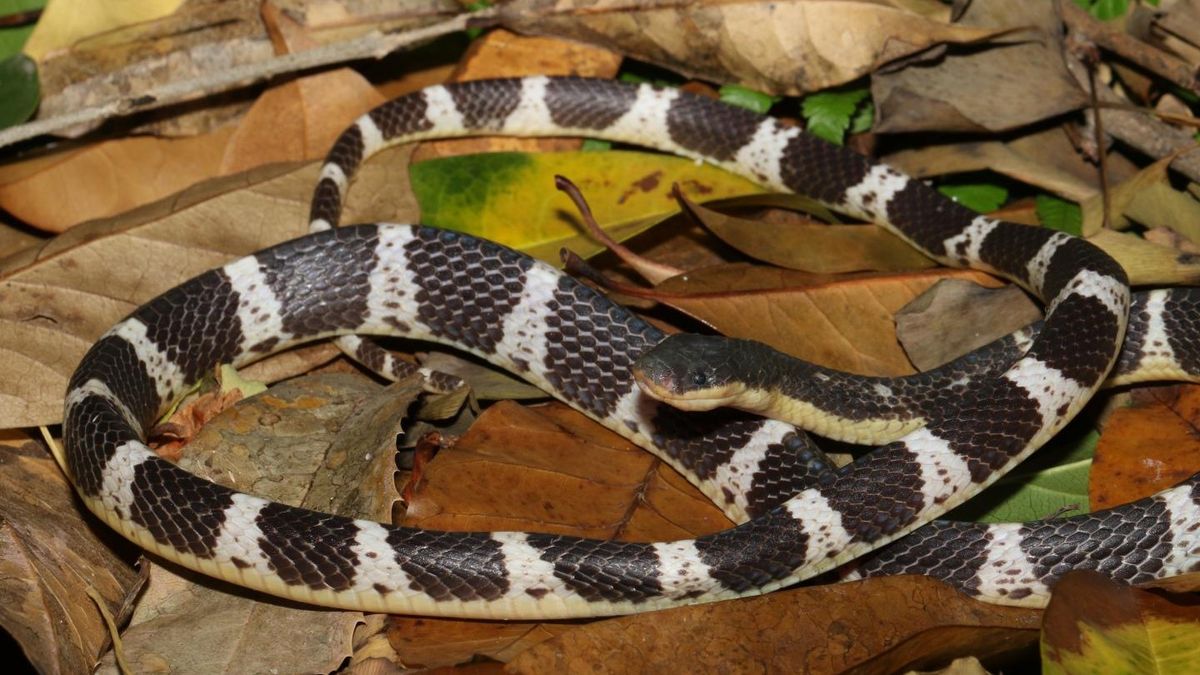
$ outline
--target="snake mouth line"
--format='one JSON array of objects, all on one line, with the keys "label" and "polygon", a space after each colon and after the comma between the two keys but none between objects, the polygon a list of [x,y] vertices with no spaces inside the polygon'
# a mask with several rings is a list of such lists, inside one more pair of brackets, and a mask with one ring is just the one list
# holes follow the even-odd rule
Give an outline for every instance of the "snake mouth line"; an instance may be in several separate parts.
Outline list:
[{"label": "snake mouth line", "polygon": [[729,387],[681,392],[672,387],[672,382],[668,379],[665,383],[649,377],[642,371],[634,369],[633,376],[637,384],[646,395],[682,410],[691,411],[707,411],[722,407],[733,407],[734,396],[728,392]]}]

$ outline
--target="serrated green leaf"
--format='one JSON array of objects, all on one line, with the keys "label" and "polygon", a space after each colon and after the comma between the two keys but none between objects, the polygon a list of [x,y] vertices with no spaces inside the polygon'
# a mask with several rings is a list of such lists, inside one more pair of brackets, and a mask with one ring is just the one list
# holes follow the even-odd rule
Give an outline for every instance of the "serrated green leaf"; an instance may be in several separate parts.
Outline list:
[{"label": "serrated green leaf", "polygon": [[1008,195],[1007,189],[999,185],[984,183],[968,183],[964,184],[950,184],[939,186],[939,192],[968,208],[981,213],[994,211],[1004,204]]},{"label": "serrated green leaf", "polygon": [[736,85],[724,85],[719,90],[719,97],[722,102],[748,109],[760,114],[766,114],[772,106],[782,98],[778,96],[774,96],[761,92]]},{"label": "serrated green leaf", "polygon": [[1078,204],[1047,195],[1038,195],[1035,200],[1035,210],[1040,223],[1045,227],[1053,229],[1077,236],[1082,235],[1082,210]]},{"label": "serrated green leaf", "polygon": [[865,87],[850,90],[820,92],[810,95],[803,100],[801,108],[802,115],[806,121],[808,132],[838,145],[843,143],[845,132],[850,128],[851,120],[860,105],[868,95],[869,91]]},{"label": "serrated green leaf", "polygon": [[[29,24],[0,29],[0,60],[19,53],[22,47],[33,30],[35,23],[31,22]],[[9,17],[23,14],[44,8],[46,0],[0,0],[0,17]]]},{"label": "serrated green leaf", "polygon": [[554,175],[566,176],[578,186],[589,203],[598,222],[617,240],[628,238],[679,210],[671,194],[672,184],[679,184],[685,193],[708,200],[763,192],[762,188],[749,181],[709,165],[667,155],[626,151],[528,154],[524,153],[497,153],[436,159],[417,163],[410,168],[412,188],[421,209],[422,222],[491,239],[525,251],[552,264],[559,264],[559,248],[566,246],[585,258],[604,249],[580,227],[577,211],[568,197],[554,188]]},{"label": "serrated green leaf", "polygon": [[26,121],[36,111],[40,98],[40,88],[36,63],[23,54],[17,54],[0,61],[0,128],[6,128]]},{"label": "serrated green leaf", "polygon": [[873,125],[875,108],[872,100],[868,99],[861,103],[851,119],[848,132],[851,134],[858,134],[868,132]]},{"label": "serrated green leaf", "polygon": [[1100,434],[1082,421],[1071,425],[1031,459],[980,495],[952,513],[951,519],[981,522],[1023,522],[1061,515],[1084,513],[1088,511],[1088,481],[1093,453]]}]

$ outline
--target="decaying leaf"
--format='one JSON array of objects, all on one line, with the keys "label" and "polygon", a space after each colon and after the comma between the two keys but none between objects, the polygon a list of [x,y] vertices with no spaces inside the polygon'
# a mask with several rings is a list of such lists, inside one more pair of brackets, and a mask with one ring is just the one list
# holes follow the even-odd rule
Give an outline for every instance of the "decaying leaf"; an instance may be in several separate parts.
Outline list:
[{"label": "decaying leaf", "polygon": [[1121,585],[1096,572],[1079,571],[1067,573],[1058,583],[1045,613],[1041,644],[1043,672],[1049,674],[1095,672],[1191,673],[1200,659],[1200,610],[1193,596],[1174,597]]},{"label": "decaying leaf", "polygon": [[1012,29],[1020,32],[985,49],[940,54],[931,62],[913,58],[906,67],[879,73],[872,77],[872,94],[877,108],[874,130],[879,133],[922,131],[1005,131],[1083,107],[1088,100],[1059,56],[1062,50],[1061,20],[1053,3],[969,3],[956,26]]},{"label": "decaying leaf", "polygon": [[131,565],[130,549],[113,543],[119,541],[104,526],[80,513],[71,487],[43,447],[31,441],[20,445],[0,444],[0,627],[12,637],[32,665],[41,673],[87,673],[109,643],[110,633],[95,602],[102,602],[105,610],[120,623],[129,615],[134,597],[144,581]]},{"label": "decaying leaf", "polygon": [[[125,215],[72,230],[23,257],[9,258],[0,283],[0,428],[58,422],[67,379],[93,339],[142,302],[196,274],[234,258],[306,233],[308,202],[317,175],[317,165],[271,167],[208,182]],[[345,220],[349,222],[416,220],[409,192],[388,187],[406,183],[408,149],[398,147],[364,166],[351,190]]]},{"label": "decaying leaf", "polygon": [[[521,0],[503,5],[502,23],[517,31],[570,38],[598,44],[703,80],[737,83],[773,94],[800,94],[855,80],[884,64],[941,43],[976,43],[1000,34],[1005,29],[972,27],[946,23],[944,7],[922,14],[877,3],[801,0],[718,2],[655,0],[582,0],[554,3],[543,0]],[[911,3],[932,8],[933,3]]]},{"label": "decaying leaf", "polygon": [[1089,492],[1094,510],[1108,508],[1139,499],[1179,483],[1200,470],[1200,438],[1196,437],[1200,424],[1200,386],[1185,385],[1167,388],[1155,387],[1136,397],[1134,406],[1116,409],[1109,417],[1097,448],[1090,479]]},{"label": "decaying leaf", "polygon": [[[663,541],[696,536],[732,526],[722,513],[678,474],[632,444],[558,402],[530,408],[503,401],[487,409],[467,433],[423,468],[420,483],[413,488],[403,524],[423,528],[457,530],[526,530],[638,541]],[[562,633],[567,626],[556,624],[522,624],[436,619],[394,619],[388,638],[405,665],[432,667],[460,663],[478,654],[505,661],[532,644]]]},{"label": "decaying leaf", "polygon": [[[210,422],[184,450],[183,467],[216,482],[268,498],[328,512],[388,521],[397,495],[393,479],[396,438],[401,422],[421,387],[414,379],[384,389],[359,375],[332,374],[306,378],[283,384],[230,408]],[[127,658],[139,671],[169,665],[172,672],[262,672],[286,663],[289,668],[311,672],[331,672],[350,654],[351,633],[363,614],[296,607],[281,603],[174,568],[155,565],[149,588],[122,637]],[[101,671],[114,672],[111,659]]]},{"label": "decaying leaf", "polygon": [[586,666],[588,672],[619,673],[633,670],[657,672],[707,672],[718,668],[732,672],[836,672],[891,673],[943,664],[959,656],[986,658],[1034,643],[1041,613],[1035,610],[989,605],[968,599],[947,586],[923,577],[886,577],[856,582],[791,590],[760,597],[605,620],[581,626],[523,652],[507,665],[510,673],[556,672]]},{"label": "decaying leaf", "polygon": [[670,193],[675,183],[691,194],[709,199],[761,192],[761,188],[747,180],[714,167],[678,157],[639,152],[617,151],[540,154],[502,153],[446,158],[417,163],[411,167],[413,189],[421,206],[423,223],[465,232],[509,245],[556,265],[559,261],[559,249],[566,247],[585,257],[603,250],[577,222],[577,213],[569,198],[555,189],[554,175],[566,175],[580,188],[594,211],[598,222],[618,241],[635,235],[679,209]]},{"label": "decaying leaf", "polygon": [[503,401],[486,410],[466,434],[429,464],[408,505],[404,524],[422,528],[468,531],[493,530],[528,530],[640,541],[668,540],[711,532],[731,526],[723,514],[676,473],[624,439],[592,422],[559,402],[531,408]]},{"label": "decaying leaf", "polygon": [[939,282],[896,313],[896,334],[909,358],[919,371],[930,370],[1013,332],[1040,319],[1041,311],[1019,287],[988,288],[962,280],[949,279]]}]

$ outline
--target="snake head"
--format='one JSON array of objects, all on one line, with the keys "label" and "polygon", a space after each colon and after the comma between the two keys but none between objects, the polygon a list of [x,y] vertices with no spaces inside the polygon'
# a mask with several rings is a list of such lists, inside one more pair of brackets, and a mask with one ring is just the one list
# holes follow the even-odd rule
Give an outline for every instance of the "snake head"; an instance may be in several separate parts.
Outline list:
[{"label": "snake head", "polygon": [[633,375],[644,393],[680,409],[698,411],[737,405],[738,399],[746,390],[746,374],[755,372],[757,365],[752,356],[761,345],[748,341],[722,337],[691,334],[678,334],[670,336],[641,355],[632,367]]}]

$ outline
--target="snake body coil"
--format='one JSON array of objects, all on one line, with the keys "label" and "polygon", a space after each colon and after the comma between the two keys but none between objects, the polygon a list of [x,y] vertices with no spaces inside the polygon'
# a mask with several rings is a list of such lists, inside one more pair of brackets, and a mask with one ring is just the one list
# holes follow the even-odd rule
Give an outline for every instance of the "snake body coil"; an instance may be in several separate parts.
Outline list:
[{"label": "snake body coil", "polygon": [[[543,264],[489,242],[417,226],[365,225],[332,229],[276,246],[204,274],[152,300],[106,333],[86,355],[68,386],[64,434],[69,473],[84,503],[112,527],[152,551],[207,574],[303,602],[376,611],[491,617],[561,617],[624,613],[766,592],[822,572],[898,538],[958,504],[1014,466],[1065,424],[1102,383],[1122,344],[1130,298],[1124,274],[1113,260],[1083,240],[978,216],[895,171],[767,118],[673,90],[578,79],[529,78],[437,86],[389,103],[364,116],[339,139],[323,169],[312,208],[317,229],[334,225],[349,177],[364,159],[388,144],[421,138],[475,134],[584,135],[646,145],[714,162],[775,188],[805,192],[832,207],[885,225],[939,261],[991,270],[1021,283],[1048,303],[1045,326],[1023,356],[930,414],[926,425],[837,472],[827,468],[793,427],[734,413],[701,416],[671,411],[638,391],[628,370],[635,359],[663,336],[601,296]],[[672,462],[736,518],[754,517],[734,529],[693,540],[664,543],[626,543],[529,533],[452,533],[407,529],[312,512],[259,499],[196,478],[154,455],[143,443],[146,428],[185,387],[219,363],[241,364],[304,341],[354,333],[407,336],[453,344],[511,370]],[[1002,573],[1029,580],[1023,585],[977,584],[981,594],[1014,603],[1044,597],[1046,575],[1036,576],[1028,559],[1009,555]],[[1175,567],[1140,565],[1138,574],[1154,575],[1194,563],[1195,540],[1173,534],[1168,525],[1151,548],[1167,546]],[[1199,522],[1190,487],[1162,497],[1161,522]]]}]

